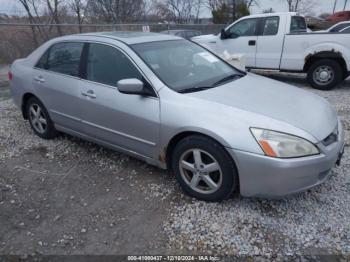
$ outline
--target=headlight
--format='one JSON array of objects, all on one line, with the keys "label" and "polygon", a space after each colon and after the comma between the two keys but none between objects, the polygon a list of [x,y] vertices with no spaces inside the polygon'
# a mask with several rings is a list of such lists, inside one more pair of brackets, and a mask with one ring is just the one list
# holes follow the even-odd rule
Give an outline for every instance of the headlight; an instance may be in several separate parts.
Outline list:
[{"label": "headlight", "polygon": [[308,141],[299,137],[278,132],[274,131],[255,128],[251,128],[251,131],[257,141],[267,156],[281,158],[292,158],[319,154],[319,150],[315,145]]}]

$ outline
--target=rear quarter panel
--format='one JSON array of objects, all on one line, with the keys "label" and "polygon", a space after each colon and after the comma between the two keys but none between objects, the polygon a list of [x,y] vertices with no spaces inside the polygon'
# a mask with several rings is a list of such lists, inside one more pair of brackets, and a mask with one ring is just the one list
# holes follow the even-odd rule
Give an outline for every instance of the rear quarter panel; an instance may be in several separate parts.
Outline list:
[{"label": "rear quarter panel", "polygon": [[321,52],[326,51],[336,52],[342,55],[346,62],[348,72],[350,69],[350,34],[324,33],[306,33],[304,34],[287,34],[285,37],[285,42],[282,56],[280,69],[285,70],[291,70],[302,71],[305,63],[306,58],[311,55]]},{"label": "rear quarter panel", "polygon": [[32,78],[32,68],[30,64],[27,59],[19,59],[14,61],[14,62],[11,66],[11,71],[13,75],[13,79],[10,83],[10,88],[12,96],[13,99],[16,105],[20,108],[22,103],[22,98],[25,93],[29,92],[33,93],[34,92],[31,80]]}]

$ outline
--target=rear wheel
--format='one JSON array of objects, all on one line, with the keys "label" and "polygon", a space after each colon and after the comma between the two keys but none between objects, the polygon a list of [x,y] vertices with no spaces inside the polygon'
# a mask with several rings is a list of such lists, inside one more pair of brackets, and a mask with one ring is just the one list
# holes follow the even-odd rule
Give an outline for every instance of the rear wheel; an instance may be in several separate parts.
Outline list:
[{"label": "rear wheel", "polygon": [[227,198],[238,186],[238,178],[235,166],[232,160],[224,148],[215,141],[209,138],[202,136],[194,135],[186,138],[179,142],[174,150],[172,158],[172,166],[177,179],[183,190],[189,195],[198,199],[208,201],[220,201]]},{"label": "rear wheel", "polygon": [[307,81],[311,84],[313,88],[321,90],[331,90],[340,83],[343,79],[343,71],[341,67],[337,61],[329,59],[321,59],[314,62],[310,67],[307,73]]},{"label": "rear wheel", "polygon": [[33,97],[27,101],[26,106],[26,111],[31,127],[35,134],[42,138],[47,139],[51,139],[57,136],[57,132],[51,119],[50,118],[48,113],[46,109],[42,103],[37,98]]}]

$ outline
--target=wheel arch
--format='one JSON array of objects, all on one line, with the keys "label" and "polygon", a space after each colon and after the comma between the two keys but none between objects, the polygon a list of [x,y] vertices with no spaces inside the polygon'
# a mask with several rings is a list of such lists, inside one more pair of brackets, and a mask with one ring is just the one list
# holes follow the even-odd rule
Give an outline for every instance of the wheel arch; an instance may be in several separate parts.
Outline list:
[{"label": "wheel arch", "polygon": [[[226,152],[233,162],[237,170],[236,160],[235,162],[235,160],[232,156],[227,150],[225,144],[226,146],[226,142],[222,139],[206,133],[205,132],[197,131],[182,131],[172,136],[167,145],[164,151],[165,155],[165,159],[167,168],[171,170],[171,157],[176,146],[180,141],[187,137],[194,135],[202,136],[210,139],[214,141],[220,145],[224,148]],[[238,174],[238,169],[237,172]]]},{"label": "wheel arch", "polygon": [[348,74],[348,70],[346,62],[341,52],[335,51],[336,50],[332,50],[330,51],[322,51],[311,54],[305,57],[305,61],[303,69],[304,72],[307,72],[313,63],[318,60],[323,59],[329,59],[337,61],[342,68],[343,70],[343,75],[344,75]]},{"label": "wheel arch", "polygon": [[165,156],[166,166],[168,170],[172,170],[171,159],[172,155],[176,146],[179,142],[185,138],[190,136],[195,135],[201,136],[212,140],[221,145],[228,156],[231,160],[236,172],[237,176],[237,183],[236,188],[237,192],[240,192],[240,179],[238,167],[237,163],[233,156],[230,154],[225,146],[224,142],[220,142],[220,138],[218,139],[214,137],[203,132],[197,131],[182,131],[173,136],[170,140],[165,150]]}]

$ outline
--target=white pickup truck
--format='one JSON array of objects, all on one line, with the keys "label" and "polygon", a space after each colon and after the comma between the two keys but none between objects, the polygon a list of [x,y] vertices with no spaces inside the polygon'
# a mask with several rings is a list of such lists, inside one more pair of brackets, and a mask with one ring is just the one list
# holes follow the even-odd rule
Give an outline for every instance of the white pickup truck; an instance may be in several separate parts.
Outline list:
[{"label": "white pickup truck", "polygon": [[316,32],[308,33],[306,23],[304,17],[297,15],[297,13],[290,12],[288,13],[277,13],[253,15],[244,17],[236,21],[221,31],[220,35],[205,35],[192,38],[192,40],[220,55],[226,51],[231,54],[244,54],[247,69],[261,69],[276,70],[290,72],[303,72],[307,73],[307,78],[310,84],[316,89],[327,90],[331,89],[349,76],[350,72],[350,34],[346,33],[342,33]]}]

